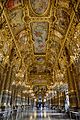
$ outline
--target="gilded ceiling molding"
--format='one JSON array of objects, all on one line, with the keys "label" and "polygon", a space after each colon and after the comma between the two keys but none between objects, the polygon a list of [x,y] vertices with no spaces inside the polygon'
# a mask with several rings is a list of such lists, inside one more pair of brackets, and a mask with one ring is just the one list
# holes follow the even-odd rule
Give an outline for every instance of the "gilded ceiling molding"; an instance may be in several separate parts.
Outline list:
[{"label": "gilded ceiling molding", "polygon": [[[72,23],[74,19],[75,15],[75,12],[73,11],[71,16],[72,16],[68,29],[63,43],[64,43],[65,43],[66,39],[70,29],[71,29]],[[75,10],[77,9],[80,2],[78,0]],[[63,45],[64,45],[65,44],[63,44]]]},{"label": "gilded ceiling molding", "polygon": [[[64,47],[68,34],[71,28],[71,26],[73,22],[75,16],[75,12],[73,11],[72,10],[71,18],[68,28],[66,32],[65,37],[62,43],[60,51],[56,60],[56,63],[58,61]],[[75,10],[77,9],[80,2],[78,0]],[[55,65],[56,67],[56,64]]]},{"label": "gilded ceiling molding", "polygon": [[[55,91],[56,90],[63,90],[64,87],[66,87],[67,75],[66,71],[71,64],[77,65],[79,62],[80,55],[79,57],[80,48],[79,43],[80,45],[79,39],[80,35],[79,14],[79,7],[80,1],[62,0],[17,0],[17,2],[13,0],[12,1],[8,0],[5,4],[0,2],[1,11],[0,22],[0,62],[3,66],[8,63],[8,65],[12,64],[13,68],[14,79],[13,82],[13,86],[17,84],[18,88],[22,89],[21,85],[22,83],[26,84],[30,84],[31,88],[34,89],[34,93],[37,95],[35,96],[46,94],[46,90],[51,90],[49,89],[48,89],[52,82]],[[68,53],[70,58],[68,60],[67,55],[67,51]],[[24,95],[26,93],[25,89],[24,91]],[[33,90],[32,93],[33,95]]]},{"label": "gilded ceiling molding", "polygon": [[[58,32],[56,30],[54,30],[56,26],[55,25],[57,25],[56,22],[58,22],[58,20],[57,19],[55,19],[55,21],[54,21],[54,29],[53,30],[54,32],[52,32],[52,35],[55,35],[55,36],[58,35],[59,39],[56,40],[56,41],[59,41],[60,37],[62,41],[63,38],[62,35],[60,35],[60,33],[58,33],[59,31]],[[53,68],[55,63],[55,67],[57,71],[57,68],[56,67],[57,67],[57,60],[56,63],[53,62]],[[55,56],[54,57],[50,57],[50,54],[49,54],[49,58],[52,58],[52,62],[54,58],[56,59],[58,56],[55,58]],[[53,37],[49,39],[52,39],[52,40],[49,41],[50,42],[50,44],[52,44]],[[60,10],[59,10],[60,7],[57,7],[57,9],[56,10],[59,10],[60,13]],[[59,17],[60,20],[60,16],[56,16],[55,18],[58,18]],[[49,53],[50,53],[50,49],[48,48]],[[62,48],[62,43],[61,43],[61,48],[60,49]],[[55,11],[55,15],[57,15]],[[65,10],[61,8],[62,10]],[[51,48],[51,45],[50,45],[50,48]],[[60,52],[58,54],[60,54],[61,55]],[[63,16],[61,18],[62,19]],[[54,37],[55,39],[56,37]],[[52,54],[51,56],[53,56]],[[59,56],[60,58],[61,56]],[[70,28],[67,28],[70,29]],[[63,34],[61,33],[61,34]],[[59,60],[59,58],[58,59]],[[66,69],[64,68],[64,69]],[[61,15],[61,14],[60,14]],[[59,27],[60,27],[60,26]],[[71,27],[71,26],[70,27]],[[68,32],[69,32],[69,31]],[[49,45],[49,44],[48,44]],[[62,52],[62,51],[61,51]],[[54,53],[54,52],[53,52]],[[65,64],[65,63],[64,64]],[[56,80],[56,79],[55,79]]]},{"label": "gilded ceiling molding", "polygon": [[5,66],[7,62],[9,65],[10,62],[9,57],[11,53],[12,45],[13,44],[12,41],[11,33],[10,32],[7,24],[5,20],[4,16],[2,16],[2,21],[5,21],[4,24],[3,23],[0,29],[0,64],[2,64],[2,66]]},{"label": "gilded ceiling molding", "polygon": [[[25,59],[23,60],[21,53],[20,53],[20,50],[18,46],[15,36],[14,36],[13,30],[12,31],[11,24],[13,24],[13,23],[17,25],[19,23],[20,24],[20,21],[19,20],[22,20],[18,18],[13,19],[13,21],[10,21],[13,22],[11,24],[9,23],[8,17],[9,17],[7,12],[7,13],[5,11],[3,12],[6,19],[9,28],[13,39],[21,59],[22,59],[24,65],[25,64]],[[16,24],[16,21],[17,21],[17,24]],[[20,9],[18,9],[19,11]],[[20,15],[18,14],[18,15]],[[17,20],[15,21],[15,20]],[[13,13],[14,13],[14,12]],[[8,17],[7,16],[8,16]],[[22,24],[22,23],[21,23]],[[29,61],[30,62],[30,61]],[[27,65],[27,64],[26,64]]]}]

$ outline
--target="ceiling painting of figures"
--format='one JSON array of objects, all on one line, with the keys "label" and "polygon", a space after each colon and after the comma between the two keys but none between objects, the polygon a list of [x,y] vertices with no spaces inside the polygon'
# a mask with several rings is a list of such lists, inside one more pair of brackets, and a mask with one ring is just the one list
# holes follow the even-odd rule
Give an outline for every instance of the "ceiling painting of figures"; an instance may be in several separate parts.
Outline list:
[{"label": "ceiling painting of figures", "polygon": [[[8,74],[9,69],[12,70],[12,78],[9,82],[12,81],[11,85],[17,81],[22,84],[21,89],[23,92],[23,86],[22,82],[26,84],[24,86],[28,84],[35,94],[36,95],[35,89],[34,88],[38,86],[39,90],[37,90],[38,96],[42,94],[40,92],[43,86],[48,88],[45,90],[50,90],[50,86],[54,85],[53,86],[54,90],[56,85],[56,90],[58,90],[60,83],[62,87],[63,83],[67,83],[68,78],[69,78],[67,74],[73,71],[74,79],[76,75],[75,72],[79,77],[80,73],[80,0],[0,0],[0,75],[4,76]],[[5,79],[7,84],[8,84],[8,79],[10,76]],[[43,95],[45,92],[43,88],[42,93]],[[18,78],[21,78],[22,75],[22,79],[19,80]],[[5,78],[1,78],[3,82],[4,79]],[[48,92],[49,93],[51,91],[46,91],[46,93]],[[3,83],[3,85],[6,85],[4,82]],[[7,89],[8,88],[4,86],[4,88],[6,88]],[[3,75],[3,71],[5,71],[4,73]],[[78,83],[79,79],[78,81],[75,83]],[[27,90],[25,86],[26,92]],[[2,69],[2,74],[1,72]]]},{"label": "ceiling painting of figures", "polygon": [[23,10],[21,8],[17,8],[19,9],[16,9],[13,11],[9,13],[9,18],[10,24],[12,28],[14,34],[18,34],[20,31],[24,29],[24,25],[23,16],[24,18]]},{"label": "ceiling painting of figures", "polygon": [[7,0],[6,7],[9,11],[10,10],[20,5],[21,4],[21,0]]},{"label": "ceiling painting of figures", "polygon": [[46,47],[46,42],[48,30],[48,23],[46,22],[33,22],[35,23],[31,23],[32,31],[32,36],[34,41],[34,45],[35,53],[45,53]]},{"label": "ceiling painting of figures", "polygon": [[32,8],[32,9],[36,14],[40,15],[44,14],[47,9],[48,9],[49,1],[50,0],[30,0],[30,4]]},{"label": "ceiling painting of figures", "polygon": [[24,30],[20,32],[18,36],[20,37],[18,37],[19,41],[22,45],[27,43],[28,39],[27,34],[28,33]]}]

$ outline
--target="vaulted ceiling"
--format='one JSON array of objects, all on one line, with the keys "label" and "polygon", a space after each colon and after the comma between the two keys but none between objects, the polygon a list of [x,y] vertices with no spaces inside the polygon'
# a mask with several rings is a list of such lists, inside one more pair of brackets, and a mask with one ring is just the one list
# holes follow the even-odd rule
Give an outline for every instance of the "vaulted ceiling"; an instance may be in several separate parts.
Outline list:
[{"label": "vaulted ceiling", "polygon": [[18,84],[23,83],[27,86],[28,85],[30,85],[33,92],[37,95],[45,95],[47,90],[49,90],[52,85],[55,90],[60,85],[64,89],[67,84],[67,76],[66,69],[73,63],[75,64],[76,59],[79,60],[80,50],[80,1],[78,0],[1,0],[0,3],[0,56],[0,64],[3,68],[7,64],[13,67],[13,79],[12,83]]}]

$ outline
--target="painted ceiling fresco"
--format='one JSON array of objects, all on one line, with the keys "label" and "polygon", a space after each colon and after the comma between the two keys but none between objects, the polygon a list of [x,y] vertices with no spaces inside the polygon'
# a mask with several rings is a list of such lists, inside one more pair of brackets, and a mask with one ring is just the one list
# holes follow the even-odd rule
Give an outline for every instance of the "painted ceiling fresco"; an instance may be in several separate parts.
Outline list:
[{"label": "painted ceiling fresco", "polygon": [[[66,78],[67,74],[66,70],[73,62],[77,69],[78,73],[80,70],[78,69],[80,69],[78,64],[80,60],[80,7],[80,1],[76,0],[72,1],[73,0],[0,0],[0,53],[0,64],[3,68],[8,64],[12,66],[13,66],[13,72],[14,74],[13,79],[16,81],[22,82],[23,79],[25,82],[25,84],[29,84],[33,88],[37,89],[37,84],[39,89],[39,90],[45,86],[46,90],[48,89],[52,82],[55,86],[56,82],[59,86],[59,82],[66,83],[67,79]],[[19,78],[18,80],[17,75],[21,75],[20,76]],[[45,93],[46,91],[42,89]],[[22,78],[21,80],[21,76],[23,76]]]},{"label": "painted ceiling fresco", "polygon": [[23,16],[23,12],[22,8],[17,8],[19,9],[15,9],[14,11],[9,12],[9,18],[10,24],[12,28],[14,34],[18,34],[21,30],[23,30],[25,26],[24,25]]},{"label": "painted ceiling fresco", "polygon": [[36,22],[31,24],[32,30],[32,34],[34,42],[35,41],[34,45],[35,53],[45,53],[46,47],[46,42],[48,31],[48,23],[44,22]]},{"label": "painted ceiling fresco", "polygon": [[20,32],[18,36],[19,36],[18,39],[19,37],[19,42],[23,44],[27,44],[28,39],[27,34],[25,30],[24,30]]},{"label": "painted ceiling fresco", "polygon": [[7,0],[6,4],[6,8],[9,10],[10,10],[16,7],[21,4],[21,0]]},{"label": "painted ceiling fresco", "polygon": [[44,13],[47,9],[49,4],[49,0],[30,0],[30,3],[32,8],[35,13],[39,15],[44,14]]}]

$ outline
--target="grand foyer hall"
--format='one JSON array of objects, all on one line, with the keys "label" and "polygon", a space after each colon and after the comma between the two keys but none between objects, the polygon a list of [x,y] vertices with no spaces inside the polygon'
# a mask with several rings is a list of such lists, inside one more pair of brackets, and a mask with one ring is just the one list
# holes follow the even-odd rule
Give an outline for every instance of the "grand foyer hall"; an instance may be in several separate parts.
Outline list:
[{"label": "grand foyer hall", "polygon": [[0,0],[0,120],[55,120],[59,119],[62,120],[67,119],[65,120],[73,119],[80,120],[80,0]]}]

